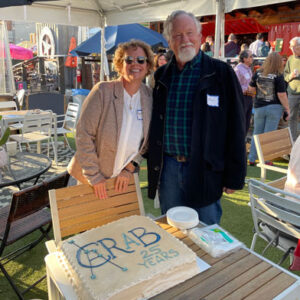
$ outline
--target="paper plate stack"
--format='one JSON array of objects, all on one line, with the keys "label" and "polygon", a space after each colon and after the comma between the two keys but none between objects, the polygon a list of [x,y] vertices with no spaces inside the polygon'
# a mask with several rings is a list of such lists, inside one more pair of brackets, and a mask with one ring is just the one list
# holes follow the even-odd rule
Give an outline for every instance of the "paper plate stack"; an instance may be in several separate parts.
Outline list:
[{"label": "paper plate stack", "polygon": [[166,215],[168,224],[175,227],[183,230],[186,229],[192,228],[198,225],[199,221],[198,215],[197,211],[191,208],[183,206],[178,206],[172,208],[168,210]]}]

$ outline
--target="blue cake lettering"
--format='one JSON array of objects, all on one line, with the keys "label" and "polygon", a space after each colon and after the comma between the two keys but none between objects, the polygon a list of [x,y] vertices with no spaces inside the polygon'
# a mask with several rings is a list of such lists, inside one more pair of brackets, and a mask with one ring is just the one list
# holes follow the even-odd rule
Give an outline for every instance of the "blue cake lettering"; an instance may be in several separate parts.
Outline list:
[{"label": "blue cake lettering", "polygon": [[122,233],[122,235],[124,240],[125,246],[126,244],[126,249],[130,249],[131,247],[130,248],[129,244],[133,244],[131,243],[138,245],[136,246],[140,246],[140,243],[137,242],[132,239],[127,235],[124,233]]},{"label": "blue cake lettering", "polygon": [[[87,249],[85,248],[92,246],[90,245],[98,246],[98,244],[96,243],[89,243],[83,246],[80,246],[75,243],[73,239],[68,243],[79,248],[76,254],[76,258],[78,263],[81,267],[90,269],[91,273],[90,279],[96,279],[96,276],[93,271],[94,268],[98,268],[102,266],[107,263],[109,263],[122,270],[122,271],[126,271],[129,270],[125,267],[122,267],[115,263],[111,261],[112,257],[112,256],[108,255],[107,257],[103,256],[102,254],[97,251],[99,250],[94,248],[92,249]],[[88,263],[88,264],[83,263],[83,257],[85,257]]]},{"label": "blue cake lettering", "polygon": [[[115,249],[120,251],[123,252],[128,253],[132,253],[136,251],[134,250],[129,250],[127,251],[124,249],[117,247],[116,241],[114,239],[110,238],[104,238],[98,241],[107,251],[112,257],[114,260],[116,257],[111,250],[111,249]],[[109,245],[107,244],[107,242],[111,242],[113,244]]]},{"label": "blue cake lettering", "polygon": [[[130,233],[140,241],[144,246],[144,247],[148,247],[150,245],[157,243],[161,238],[161,237],[158,233],[152,232],[146,232],[146,229],[142,227],[137,227],[133,229],[128,231]],[[151,237],[152,235],[154,239],[150,242],[147,243],[145,240],[146,236],[147,238]],[[141,233],[139,235],[138,232],[139,232]],[[139,231],[143,231],[141,232]]]}]

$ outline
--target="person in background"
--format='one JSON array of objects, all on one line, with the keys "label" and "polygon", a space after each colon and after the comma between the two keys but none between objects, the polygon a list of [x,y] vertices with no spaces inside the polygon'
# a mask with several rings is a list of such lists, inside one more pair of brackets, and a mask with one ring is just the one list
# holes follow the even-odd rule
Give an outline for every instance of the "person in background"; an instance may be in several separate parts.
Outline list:
[{"label": "person in background", "polygon": [[211,57],[213,56],[213,51],[212,53],[211,48],[208,42],[206,42],[202,44],[201,47],[201,51],[202,51],[207,55]]},{"label": "person in background", "polygon": [[223,192],[232,193],[237,189],[243,188],[246,171],[245,132],[245,125],[242,101],[243,97],[241,87],[231,66],[219,60],[214,59],[206,55],[200,50],[201,40],[201,25],[193,14],[180,10],[172,13],[167,19],[164,25],[164,34],[174,54],[170,62],[158,69],[155,74],[155,87],[153,91],[153,110],[149,137],[148,162],[148,196],[153,199],[158,187],[162,213],[175,206],[188,206],[194,208],[198,213],[199,219],[207,224],[219,223],[222,213],[220,200]]},{"label": "person in background", "polygon": [[97,83],[83,103],[81,114],[76,129],[76,152],[68,167],[68,172],[81,183],[87,183],[93,186],[96,196],[100,199],[107,199],[106,182],[108,178],[116,177],[114,189],[118,192],[126,192],[129,181],[142,159],[142,155],[145,151],[148,139],[148,130],[150,122],[152,106],[152,100],[151,89],[143,84],[144,77],[152,70],[154,63],[153,54],[150,46],[140,40],[131,40],[130,42],[119,44],[114,57],[114,67],[120,76],[117,80]]},{"label": "person in background", "polygon": [[240,52],[240,46],[238,45],[238,41],[236,35],[232,33],[228,36],[228,41],[225,45],[224,47],[225,49],[225,57],[233,57],[237,56]]},{"label": "person in background", "polygon": [[[290,159],[288,167],[287,179],[284,188],[285,191],[299,195],[300,195],[300,134],[297,139],[292,148]],[[292,265],[288,268],[291,270],[300,270],[300,239],[298,239],[297,247],[294,251],[294,256]],[[297,199],[291,197],[287,197],[292,199],[297,201]]]},{"label": "person in background", "polygon": [[246,137],[250,126],[250,122],[252,114],[253,101],[252,98],[254,95],[249,89],[249,84],[251,80],[252,76],[251,66],[253,62],[253,58],[252,54],[250,50],[245,50],[240,52],[239,59],[239,63],[234,69],[241,86],[243,92],[244,98],[244,109],[246,125]]},{"label": "person in background", "polygon": [[247,50],[249,50],[249,47],[247,43],[243,43],[241,46],[241,52]]},{"label": "person in background", "polygon": [[288,97],[291,114],[290,113],[289,125],[294,142],[297,138],[298,134],[298,121],[300,102],[300,37],[294,37],[290,42],[290,47],[293,53],[288,59],[284,71],[284,76],[285,80],[288,84],[287,93],[288,91]]},{"label": "person in background", "polygon": [[259,50],[261,46],[262,46],[264,42],[264,38],[262,33],[258,33],[256,37],[256,41],[252,42],[249,47],[250,52],[251,51],[253,55],[257,57],[258,56],[260,56]]},{"label": "person in background", "polygon": [[210,35],[206,37],[205,42],[209,43],[210,47],[210,49],[214,55],[214,40],[213,36]]},{"label": "person in background", "polygon": [[285,68],[288,58],[289,57],[285,54],[280,55],[282,56],[282,61],[284,68]]},{"label": "person in background", "polygon": [[148,85],[152,88],[154,88],[155,83],[154,80],[154,72],[161,66],[167,63],[166,53],[159,53],[155,55],[154,60],[154,68],[153,72],[149,75],[148,80]]},{"label": "person in background", "polygon": [[[289,115],[289,108],[287,96],[286,94],[283,73],[283,66],[281,56],[276,52],[271,52],[268,56],[262,66],[253,76],[249,86],[249,90],[256,94],[254,102],[254,126],[253,135],[259,134],[275,130],[277,129],[284,108],[287,113],[287,120]],[[254,139],[252,138],[249,156],[249,165],[255,167],[257,156]]]}]

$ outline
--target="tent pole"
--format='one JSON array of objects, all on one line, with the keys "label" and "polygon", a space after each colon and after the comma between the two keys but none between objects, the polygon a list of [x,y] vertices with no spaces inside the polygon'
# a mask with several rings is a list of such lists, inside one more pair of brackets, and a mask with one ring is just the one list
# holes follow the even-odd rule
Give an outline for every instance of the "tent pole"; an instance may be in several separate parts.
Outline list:
[{"label": "tent pole", "polygon": [[101,21],[101,41],[100,39],[101,45],[101,55],[100,76],[100,81],[103,81],[104,79],[104,67],[106,54],[105,51],[106,51],[105,46],[105,26],[106,20],[104,16],[103,19]]},{"label": "tent pole", "polygon": [[225,51],[224,47],[225,41],[225,19],[224,4],[223,0],[222,1],[222,7],[220,15],[221,30],[220,34],[220,38],[221,46],[220,44],[221,50],[221,58],[224,58],[225,56]]},{"label": "tent pole", "polygon": [[[215,58],[219,58],[220,56],[220,51],[221,33],[221,29],[222,15],[224,16],[224,0],[216,0],[216,13],[215,32],[215,37],[214,52],[214,56]],[[224,17],[223,19],[224,22]],[[224,41],[224,36],[223,39]]]}]

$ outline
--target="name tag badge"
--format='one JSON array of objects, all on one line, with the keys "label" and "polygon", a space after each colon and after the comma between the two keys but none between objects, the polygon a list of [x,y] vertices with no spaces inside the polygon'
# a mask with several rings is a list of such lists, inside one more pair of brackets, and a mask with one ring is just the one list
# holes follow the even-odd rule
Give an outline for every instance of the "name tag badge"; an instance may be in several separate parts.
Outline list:
[{"label": "name tag badge", "polygon": [[250,74],[246,73],[245,76],[246,80],[252,79],[251,78]]},{"label": "name tag badge", "polygon": [[137,110],[137,120],[143,120],[142,114],[142,110]]},{"label": "name tag badge", "polygon": [[207,94],[207,105],[213,107],[219,107],[219,96],[216,96]]}]

